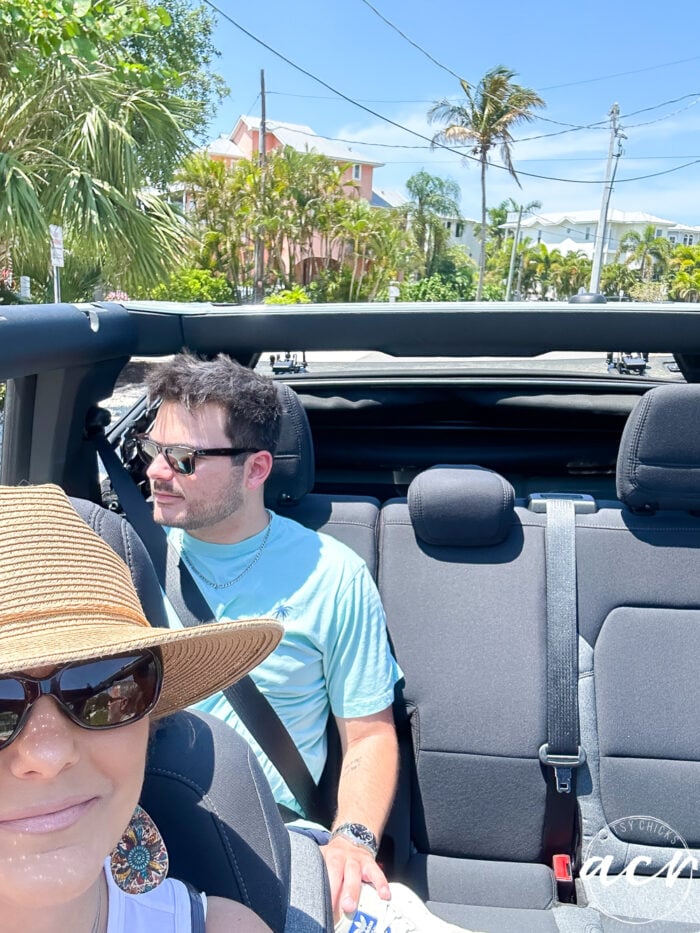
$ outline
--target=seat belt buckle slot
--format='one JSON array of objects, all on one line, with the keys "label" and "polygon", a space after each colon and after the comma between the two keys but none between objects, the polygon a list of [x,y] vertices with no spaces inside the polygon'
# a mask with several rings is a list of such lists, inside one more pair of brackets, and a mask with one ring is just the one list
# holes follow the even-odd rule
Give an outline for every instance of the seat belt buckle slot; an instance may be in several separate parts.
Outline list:
[{"label": "seat belt buckle slot", "polygon": [[572,771],[585,763],[586,759],[585,750],[579,745],[575,755],[549,753],[548,744],[544,743],[539,750],[539,760],[546,766],[553,768],[557,793],[571,794],[572,786]]},{"label": "seat belt buckle slot", "polygon": [[570,856],[567,854],[558,854],[553,856],[552,862],[554,874],[557,883],[573,883],[573,876]]}]

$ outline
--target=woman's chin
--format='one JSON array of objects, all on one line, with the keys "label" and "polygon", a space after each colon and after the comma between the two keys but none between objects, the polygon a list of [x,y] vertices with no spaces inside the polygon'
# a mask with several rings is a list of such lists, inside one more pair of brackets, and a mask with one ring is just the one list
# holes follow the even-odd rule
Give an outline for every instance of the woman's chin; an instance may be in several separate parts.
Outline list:
[{"label": "woman's chin", "polygon": [[84,893],[95,883],[103,867],[103,858],[94,851],[90,851],[84,844],[61,846],[47,851],[3,856],[0,860],[0,902],[5,901],[26,907],[30,904],[37,909],[44,909],[71,901]]}]

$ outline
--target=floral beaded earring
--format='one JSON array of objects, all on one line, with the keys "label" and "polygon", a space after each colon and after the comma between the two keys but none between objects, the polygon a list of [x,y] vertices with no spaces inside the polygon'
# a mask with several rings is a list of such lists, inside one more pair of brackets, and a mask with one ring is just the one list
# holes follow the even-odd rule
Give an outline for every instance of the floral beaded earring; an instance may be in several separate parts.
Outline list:
[{"label": "floral beaded earring", "polygon": [[129,824],[111,855],[110,862],[111,872],[115,882],[120,889],[129,894],[142,894],[154,889],[166,878],[168,871],[168,853],[161,835],[153,820],[138,804]]}]

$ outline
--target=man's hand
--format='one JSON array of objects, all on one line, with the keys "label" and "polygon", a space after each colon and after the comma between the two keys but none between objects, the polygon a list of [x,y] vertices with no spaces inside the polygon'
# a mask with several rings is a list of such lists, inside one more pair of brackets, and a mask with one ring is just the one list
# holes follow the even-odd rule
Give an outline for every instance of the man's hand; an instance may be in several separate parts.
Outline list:
[{"label": "man's hand", "polygon": [[364,847],[355,844],[346,838],[339,835],[320,848],[325,861],[329,877],[334,918],[339,919],[341,913],[354,913],[358,905],[361,884],[365,882],[373,885],[382,899],[389,900],[391,895],[387,880],[371,852]]}]

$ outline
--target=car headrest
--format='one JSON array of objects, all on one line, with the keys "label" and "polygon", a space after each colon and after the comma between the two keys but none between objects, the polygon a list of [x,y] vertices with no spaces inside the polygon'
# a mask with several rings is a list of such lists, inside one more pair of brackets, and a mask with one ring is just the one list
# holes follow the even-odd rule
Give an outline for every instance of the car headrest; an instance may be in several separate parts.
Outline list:
[{"label": "car headrest", "polygon": [[273,467],[265,486],[265,502],[268,507],[275,509],[282,505],[296,503],[313,488],[315,477],[314,452],[310,427],[306,413],[296,393],[286,384],[278,382],[276,386],[282,407],[281,427],[279,440],[275,451]]},{"label": "car headrest", "polygon": [[490,546],[502,542],[508,534],[512,522],[515,496],[512,486],[500,475],[490,470],[471,465],[448,466],[438,465],[420,474],[410,484],[408,492],[408,507],[415,534],[425,543],[441,546]]},{"label": "car headrest", "polygon": [[133,583],[147,619],[153,627],[169,627],[160,586],[149,555],[140,538],[124,518],[88,500],[70,497],[70,502],[80,516],[123,560],[130,571]]},{"label": "car headrest", "polygon": [[622,435],[617,465],[617,496],[631,509],[649,511],[668,509],[692,511],[700,509],[700,385],[680,384],[656,387],[648,391],[638,403],[630,415]]}]

